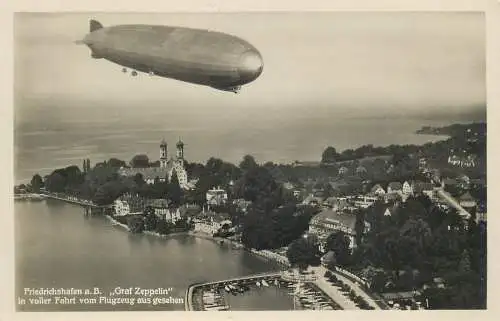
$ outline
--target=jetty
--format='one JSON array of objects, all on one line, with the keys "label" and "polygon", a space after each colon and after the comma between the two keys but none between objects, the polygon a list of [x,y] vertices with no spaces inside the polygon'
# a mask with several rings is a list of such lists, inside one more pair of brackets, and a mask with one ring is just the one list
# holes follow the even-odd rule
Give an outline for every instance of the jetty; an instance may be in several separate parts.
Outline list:
[{"label": "jetty", "polygon": [[72,204],[81,206],[85,209],[85,214],[103,213],[107,210],[111,210],[113,207],[113,205],[98,205],[90,200],[82,199],[74,196],[70,196],[60,193],[51,193],[46,192],[39,194],[46,199],[51,199],[61,201]]},{"label": "jetty", "polygon": [[223,280],[207,282],[197,283],[193,284],[189,286],[186,292],[185,303],[185,311],[196,311],[193,305],[193,296],[195,291],[200,289],[204,287],[219,286],[223,286],[223,285],[235,282],[252,282],[254,283],[263,279],[268,278],[274,278],[281,277],[281,272],[265,272],[267,273],[262,273],[239,277]]}]

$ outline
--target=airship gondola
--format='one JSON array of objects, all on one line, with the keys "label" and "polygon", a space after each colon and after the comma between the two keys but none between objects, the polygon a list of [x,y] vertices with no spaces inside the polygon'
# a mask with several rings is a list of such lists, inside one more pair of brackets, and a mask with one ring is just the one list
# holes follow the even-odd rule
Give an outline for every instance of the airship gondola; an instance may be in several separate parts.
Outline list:
[{"label": "airship gondola", "polygon": [[211,87],[220,90],[238,93],[241,87],[259,78],[263,70],[263,60],[259,51],[252,45],[243,39],[224,33],[191,28],[154,25],[120,25],[105,27],[96,20],[90,20],[90,31],[83,40],[76,42],[86,44],[91,49],[91,57],[95,59],[104,59],[122,66],[124,72],[130,68],[134,77],[138,71],[157,76]]}]

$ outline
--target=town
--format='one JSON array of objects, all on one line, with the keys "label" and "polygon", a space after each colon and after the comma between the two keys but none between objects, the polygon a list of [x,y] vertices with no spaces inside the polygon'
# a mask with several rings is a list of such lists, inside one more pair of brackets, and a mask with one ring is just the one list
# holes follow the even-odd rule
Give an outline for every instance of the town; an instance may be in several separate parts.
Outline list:
[{"label": "town", "polygon": [[[185,159],[184,144],[180,139],[175,145],[175,154],[170,156],[166,140],[159,142],[159,160],[153,161],[143,154],[134,156],[129,163],[115,158],[91,166],[89,158],[84,160],[82,169],[75,165],[56,170],[43,178],[36,173],[29,184],[14,187],[16,198],[58,198],[84,205],[108,216],[134,233],[147,232],[162,235],[187,232],[214,238],[219,242],[231,242],[257,254],[303,271],[318,266],[343,273],[363,286],[365,292],[387,307],[397,309],[451,309],[485,308],[486,302],[486,123],[474,123],[438,129],[424,127],[419,133],[447,135],[443,140],[422,145],[392,145],[385,147],[363,146],[338,153],[334,147],[326,147],[319,162],[292,162],[288,164],[258,163],[251,155],[245,155],[238,166],[213,157],[204,164],[190,163]],[[323,277],[335,283],[328,271]],[[352,295],[352,300],[363,302],[358,296]],[[365,302],[356,305],[367,308]]]}]

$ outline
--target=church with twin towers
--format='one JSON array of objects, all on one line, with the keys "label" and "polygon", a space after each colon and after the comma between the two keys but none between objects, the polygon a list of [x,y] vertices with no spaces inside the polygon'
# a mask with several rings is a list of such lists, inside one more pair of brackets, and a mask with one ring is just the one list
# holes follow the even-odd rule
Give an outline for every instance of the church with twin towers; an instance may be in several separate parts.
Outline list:
[{"label": "church with twin towers", "polygon": [[190,185],[188,183],[187,173],[185,168],[184,153],[184,144],[180,139],[176,144],[176,154],[169,157],[167,142],[163,139],[160,144],[160,157],[159,161],[160,165],[155,167],[139,168],[121,168],[121,175],[126,176],[134,176],[138,174],[142,175],[145,182],[149,184],[152,184],[157,181],[164,182],[166,177],[170,181],[174,172],[176,173],[180,187],[184,189],[190,189]]}]

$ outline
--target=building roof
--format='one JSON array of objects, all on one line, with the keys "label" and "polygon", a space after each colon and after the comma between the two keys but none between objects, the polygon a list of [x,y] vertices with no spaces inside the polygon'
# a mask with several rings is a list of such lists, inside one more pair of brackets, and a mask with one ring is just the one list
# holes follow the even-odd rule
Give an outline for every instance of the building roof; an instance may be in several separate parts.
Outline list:
[{"label": "building roof", "polygon": [[467,193],[462,194],[459,198],[460,201],[475,201],[475,199],[469,192],[465,192]]},{"label": "building roof", "polygon": [[401,190],[402,188],[402,184],[399,182],[390,182],[388,185],[388,189],[390,188],[392,190]]},{"label": "building roof", "polygon": [[167,164],[166,168],[157,167],[139,168],[124,168],[120,169],[120,175],[125,176],[134,176],[139,173],[142,174],[144,180],[153,179],[157,177],[161,178],[165,178],[168,174],[172,167],[172,166]]},{"label": "building roof", "polygon": [[361,172],[365,172],[367,171],[365,167],[360,165],[360,167],[359,165],[356,169],[356,172],[360,173]]},{"label": "building roof", "polygon": [[325,263],[331,263],[335,262],[335,252],[333,251],[329,251],[320,259]]},{"label": "building roof", "polygon": [[417,181],[413,183],[413,191],[417,193],[425,191],[429,191],[433,190],[434,187],[432,183],[419,181]]},{"label": "building roof", "polygon": [[231,222],[231,218],[229,214],[227,213],[212,213],[210,216],[212,217],[214,221],[221,223],[227,223],[228,220],[230,224]]},{"label": "building roof", "polygon": [[146,201],[146,206],[151,206],[155,208],[167,208],[169,207],[169,203],[167,199],[151,199]]},{"label": "building roof", "polygon": [[373,193],[377,191],[379,189],[381,189],[385,191],[381,185],[379,184],[374,185],[371,189],[372,194]]},{"label": "building roof", "polygon": [[356,216],[351,214],[339,213],[335,211],[326,209],[321,212],[313,217],[313,220],[319,223],[321,222],[328,223],[328,222],[333,223],[341,224],[347,227],[352,229],[354,233],[354,229],[356,220]]}]

